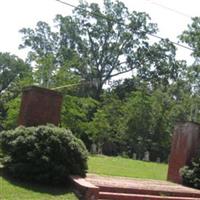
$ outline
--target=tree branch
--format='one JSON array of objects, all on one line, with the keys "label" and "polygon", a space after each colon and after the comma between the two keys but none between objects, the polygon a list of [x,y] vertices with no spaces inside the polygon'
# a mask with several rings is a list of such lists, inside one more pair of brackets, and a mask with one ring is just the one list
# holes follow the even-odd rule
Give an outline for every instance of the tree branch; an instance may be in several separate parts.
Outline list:
[{"label": "tree branch", "polygon": [[133,70],[135,68],[131,68],[131,69],[125,71],[119,72],[110,76],[110,78],[114,77],[115,76],[129,72]]},{"label": "tree branch", "polygon": [[98,64],[96,59],[95,52],[96,52],[94,48],[94,43],[90,34],[89,30],[87,31],[88,33],[89,40],[91,44],[90,50],[94,57],[95,62],[97,67],[98,72],[99,71]]}]

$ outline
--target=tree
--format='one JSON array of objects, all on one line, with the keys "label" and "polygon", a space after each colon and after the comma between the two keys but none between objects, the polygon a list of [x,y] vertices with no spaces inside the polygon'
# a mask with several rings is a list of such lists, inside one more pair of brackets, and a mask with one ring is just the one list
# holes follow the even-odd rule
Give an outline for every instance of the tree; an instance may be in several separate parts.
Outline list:
[{"label": "tree", "polygon": [[47,23],[40,21],[39,21],[36,26],[35,31],[34,29],[26,28],[21,29],[20,31],[23,35],[22,39],[24,43],[19,46],[20,49],[27,47],[31,49],[29,52],[28,57],[29,62],[34,62],[36,65],[36,69],[37,69],[34,77],[36,82],[45,87],[49,87],[51,84],[52,78],[56,70],[56,60],[57,52],[59,45],[58,38],[59,40],[58,33],[53,32],[52,33],[51,28]]},{"label": "tree", "polygon": [[127,145],[128,145],[131,152],[132,153],[137,153],[137,158],[142,159],[145,151],[150,150],[149,147],[152,141],[151,139],[150,128],[150,123],[152,115],[151,110],[151,104],[150,97],[151,96],[146,93],[145,89],[141,90],[133,93],[132,94],[128,99],[126,105],[129,108],[126,110],[130,111],[126,114],[128,115],[127,132]]},{"label": "tree", "polygon": [[4,123],[7,118],[8,113],[9,109],[9,105],[10,101],[14,106],[14,102],[13,100],[18,97],[18,96],[21,92],[22,87],[23,87],[31,83],[32,83],[32,79],[31,70],[30,66],[21,59],[14,55],[10,55],[9,53],[0,53],[0,124],[4,124]]},{"label": "tree", "polygon": [[183,32],[179,37],[181,41],[187,44],[193,49],[192,54],[192,55],[195,59],[195,61],[192,66],[189,67],[188,72],[188,78],[192,85],[193,85],[193,89],[198,92],[199,92],[200,84],[199,86],[200,70],[200,17],[195,17],[193,18],[192,19],[192,24],[190,25],[188,25],[188,29],[184,31]]},{"label": "tree", "polygon": [[[32,63],[36,65],[34,76],[36,82],[46,87],[57,87],[68,84],[81,83],[71,87],[63,89],[63,93],[67,94],[64,99],[62,114],[62,125],[71,129],[89,145],[91,140],[103,142],[108,141],[113,143],[119,147],[119,154],[124,150],[130,155],[135,151],[141,159],[147,149],[150,151],[151,159],[155,160],[159,156],[162,160],[166,160],[172,128],[176,120],[184,120],[191,119],[191,113],[196,113],[196,119],[200,119],[199,115],[192,106],[193,101],[197,105],[199,101],[196,91],[194,90],[193,83],[198,84],[197,76],[200,71],[187,70],[185,61],[180,61],[176,60],[176,48],[173,43],[167,39],[163,39],[155,43],[150,43],[148,36],[156,33],[157,29],[156,24],[150,22],[150,18],[146,13],[140,12],[129,12],[128,8],[120,1],[113,2],[110,0],[105,0],[102,9],[95,3],[82,3],[76,8],[71,16],[65,16],[57,15],[55,22],[57,29],[54,33],[46,22],[39,22],[34,30],[27,28],[20,30],[23,34],[23,41],[22,48],[30,48],[29,59]],[[133,78],[125,81],[117,86],[112,88],[108,91],[104,90],[103,87],[107,81],[118,75],[134,70]],[[12,110],[15,106],[17,102],[13,101],[10,107],[10,121],[14,120]]]},{"label": "tree", "polygon": [[152,89],[156,89],[161,87],[162,85],[166,89],[170,84],[177,81],[178,80],[183,79],[184,73],[185,68],[186,70],[186,65],[185,61],[180,61],[176,60],[176,48],[172,42],[171,42],[167,39],[163,39],[157,43],[155,43],[147,48],[143,48],[139,54],[141,62],[141,64],[140,68],[138,68],[137,72],[137,76],[142,80],[149,83],[149,84]]},{"label": "tree", "polygon": [[29,72],[30,72],[30,67],[21,59],[14,55],[10,55],[9,53],[1,53],[0,51],[0,93],[1,95],[7,91],[15,83],[20,79],[24,78],[26,73]]},{"label": "tree", "polygon": [[[74,83],[78,83],[80,81],[80,77],[79,77],[72,72],[71,69],[74,65],[80,65],[80,61],[79,56],[69,49],[66,56],[65,53],[67,52],[60,53],[61,49],[60,48],[60,38],[58,32],[53,32],[50,26],[45,22],[39,21],[34,29],[28,28],[24,28],[19,31],[23,34],[22,38],[23,42],[19,47],[20,49],[25,48],[29,49],[28,57],[28,61],[33,65],[34,71],[33,75],[35,83],[39,84],[40,86],[48,88],[52,88]],[[63,57],[65,58],[65,62],[63,62]]]},{"label": "tree", "polygon": [[63,100],[63,103],[61,115],[61,120],[62,126],[68,128],[78,137],[82,139],[85,143],[87,147],[90,145],[91,140],[90,136],[86,134],[86,130],[88,129],[88,123],[91,121],[99,103],[95,100],[91,98],[86,98],[74,96],[66,95],[65,96]]},{"label": "tree", "polygon": [[192,24],[190,25],[188,25],[188,29],[184,31],[183,32],[179,37],[182,42],[184,42],[190,46],[193,50],[192,55],[196,58],[200,58],[200,39],[199,41],[200,35],[200,17],[196,17],[192,18]]},{"label": "tree", "polygon": [[137,77],[133,77],[128,79],[129,78],[123,79],[125,80],[121,83],[117,85],[112,86],[111,88],[113,93],[116,94],[119,99],[123,100],[127,98],[131,93],[131,92],[136,91],[138,90],[141,83],[140,84],[141,80]]},{"label": "tree", "polygon": [[93,96],[98,100],[102,92],[103,85],[111,78],[118,75],[132,70],[141,66],[138,57],[139,51],[148,44],[148,34],[155,33],[156,31],[156,25],[150,22],[150,18],[147,14],[139,12],[129,12],[127,7],[120,1],[113,2],[109,0],[104,0],[104,8],[102,11],[97,3],[91,3],[93,4],[84,3],[80,4],[76,10],[75,8],[73,15],[64,17],[59,14],[56,19],[60,29],[60,53],[66,52],[70,49],[73,49],[80,57],[83,63],[81,66],[75,66],[74,71],[82,77],[86,82],[90,82],[91,84],[89,89],[93,91]]},{"label": "tree", "polygon": [[123,135],[125,131],[125,126],[123,125],[126,117],[124,113],[123,102],[116,97],[115,95],[109,93],[105,95],[103,101],[99,107],[92,120],[89,125],[90,130],[89,131],[94,141],[97,142],[109,141],[109,140],[113,142],[113,141],[117,142]]},{"label": "tree", "polygon": [[191,119],[197,122],[200,117],[200,116],[199,112],[200,108],[198,101],[199,101],[200,89],[200,81],[199,83],[200,75],[200,17],[195,17],[193,18],[192,19],[192,23],[189,25],[188,26],[187,30],[183,31],[183,33],[179,36],[180,40],[188,45],[193,49],[192,54],[192,55],[195,59],[195,61],[192,65],[188,67],[187,74],[187,81],[191,86],[191,102],[193,102],[190,109],[193,116],[191,116]]},{"label": "tree", "polygon": [[37,76],[43,86],[56,85],[57,75],[67,71],[66,76],[73,76],[78,77],[75,82],[85,81],[78,93],[84,96],[89,96],[99,100],[102,93],[104,84],[113,77],[134,70],[135,74],[140,78],[150,82],[153,86],[157,87],[161,84],[169,84],[171,80],[175,80],[180,74],[184,64],[175,60],[176,49],[172,43],[168,40],[161,40],[160,42],[150,45],[148,36],[157,32],[157,24],[151,23],[150,18],[145,12],[129,12],[128,8],[120,1],[113,2],[110,0],[104,0],[103,8],[101,9],[99,5],[95,3],[82,3],[76,8],[71,16],[65,16],[57,15],[56,20],[56,26],[60,30],[53,32],[48,24],[44,22],[38,22],[36,29],[25,28],[20,31],[24,34],[22,48],[29,47],[31,50],[28,57],[36,62],[37,69]]}]

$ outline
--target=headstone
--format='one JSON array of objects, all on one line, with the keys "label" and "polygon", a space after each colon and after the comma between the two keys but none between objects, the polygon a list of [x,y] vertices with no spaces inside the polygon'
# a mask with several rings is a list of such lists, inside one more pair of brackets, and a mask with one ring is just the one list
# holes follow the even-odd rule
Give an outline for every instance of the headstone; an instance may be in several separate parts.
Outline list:
[{"label": "headstone", "polygon": [[133,153],[132,157],[135,161],[137,158],[137,154],[135,153]]},{"label": "headstone", "polygon": [[92,154],[96,154],[97,152],[97,145],[94,143],[92,143],[91,148],[91,152]]},{"label": "headstone", "polygon": [[102,148],[102,152],[104,155],[113,156],[117,155],[117,147],[115,143],[108,141],[107,141],[103,143]]},{"label": "headstone", "polygon": [[144,157],[143,160],[145,161],[149,161],[150,154],[149,151],[147,151],[144,153]]},{"label": "headstone", "polygon": [[192,158],[196,156],[198,152],[200,145],[200,125],[196,123],[191,122],[187,122],[181,123],[182,122],[178,123],[177,123],[174,129],[173,137],[172,140],[171,151],[169,159],[168,178],[168,180],[177,183],[182,183],[182,179],[179,172],[182,167],[189,164],[192,160]]},{"label": "headstone", "polygon": [[97,147],[98,150],[97,151],[98,154],[102,154],[102,146],[100,142],[98,142]]},{"label": "headstone", "polygon": [[157,163],[160,163],[161,161],[160,157],[157,157],[156,160]]},{"label": "headstone", "polygon": [[59,93],[55,91],[35,86],[29,86],[31,87],[24,88],[23,91],[21,105],[18,124],[21,125],[27,126],[31,126],[44,125],[48,123],[51,123],[55,125],[58,125],[60,121],[60,115],[62,99],[62,95]]}]

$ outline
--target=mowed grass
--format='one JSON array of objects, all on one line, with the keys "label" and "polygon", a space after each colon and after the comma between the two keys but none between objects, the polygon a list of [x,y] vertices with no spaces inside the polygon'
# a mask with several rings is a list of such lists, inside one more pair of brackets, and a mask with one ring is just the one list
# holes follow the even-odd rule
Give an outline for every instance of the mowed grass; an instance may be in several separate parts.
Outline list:
[{"label": "mowed grass", "polygon": [[[96,156],[90,156],[88,162],[89,168],[88,173],[95,173],[100,175],[115,176],[129,177],[145,179],[149,179],[166,180],[167,168],[168,167],[166,164],[162,164],[149,162],[140,161],[118,157]],[[2,171],[0,167],[0,200],[79,200],[72,191],[71,189],[67,189],[67,187],[62,187],[44,186],[35,184],[19,182],[20,181],[13,180],[2,175]]]},{"label": "mowed grass", "polygon": [[141,161],[129,159],[118,157],[97,156],[96,156],[90,156],[88,164],[89,164],[89,173],[95,173],[101,175],[115,176],[130,177],[134,178],[151,179],[162,180],[166,180],[168,165],[166,164],[157,163]]},{"label": "mowed grass", "polygon": [[0,175],[0,200],[78,200],[78,199],[72,191],[71,189],[67,189],[66,187],[61,187],[45,186],[34,184],[25,183],[14,180],[9,179],[4,177],[5,176]]}]

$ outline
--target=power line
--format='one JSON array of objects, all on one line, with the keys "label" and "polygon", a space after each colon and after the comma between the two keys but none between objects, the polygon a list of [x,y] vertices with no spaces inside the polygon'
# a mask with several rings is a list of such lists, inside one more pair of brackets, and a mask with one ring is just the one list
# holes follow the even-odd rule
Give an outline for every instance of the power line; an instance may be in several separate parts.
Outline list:
[{"label": "power line", "polygon": [[50,89],[55,90],[56,90],[64,88],[69,88],[75,86],[81,85],[83,83],[78,83],[74,84],[69,84],[57,87],[53,88]]},{"label": "power line", "polygon": [[55,0],[61,3],[69,6],[75,8],[77,8],[77,6],[71,4],[63,1],[61,0]]},{"label": "power line", "polygon": [[[89,14],[95,15],[95,16],[103,18],[108,20],[111,21],[115,22],[120,24],[120,23],[104,15],[100,15],[100,14],[94,12],[90,12],[90,11],[84,9],[69,3],[65,1],[59,0],[55,0],[58,2],[68,6],[72,7],[76,9],[79,9],[88,13]],[[180,47],[194,52],[194,49],[193,49],[189,47],[184,45],[177,42],[171,41],[171,43],[173,43],[175,45]],[[155,38],[165,40],[163,39],[167,39],[160,36],[149,33],[146,33],[149,35]]]},{"label": "power line", "polygon": [[150,0],[144,0],[146,1],[157,6],[166,10],[168,10],[177,14],[188,18],[192,18],[192,16],[181,11],[177,10],[173,8],[171,8],[160,3],[154,2],[153,2]]},{"label": "power line", "polygon": [[[181,44],[177,42],[171,41],[173,44],[182,48],[184,48],[191,51],[193,51],[195,50],[187,46]],[[148,34],[155,38],[162,39],[164,40],[165,38],[162,37],[157,35],[146,33]]]}]

